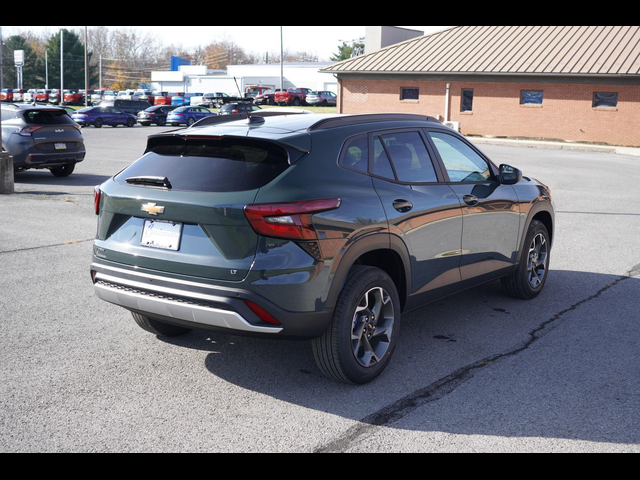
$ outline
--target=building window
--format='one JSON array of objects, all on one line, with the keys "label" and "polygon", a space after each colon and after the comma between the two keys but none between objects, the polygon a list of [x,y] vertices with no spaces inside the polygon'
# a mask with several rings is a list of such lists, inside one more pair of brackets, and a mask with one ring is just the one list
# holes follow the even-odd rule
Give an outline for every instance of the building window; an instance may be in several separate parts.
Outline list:
[{"label": "building window", "polygon": [[595,92],[593,100],[593,108],[606,107],[611,107],[615,108],[618,104],[618,93],[601,93]]},{"label": "building window", "polygon": [[472,89],[463,89],[461,99],[461,112],[472,112],[473,108],[474,90]]},{"label": "building window", "polygon": [[401,88],[401,98],[400,98],[402,101],[407,100],[419,100],[419,88]]},{"label": "building window", "polygon": [[521,91],[521,96],[520,105],[543,105],[543,91]]}]

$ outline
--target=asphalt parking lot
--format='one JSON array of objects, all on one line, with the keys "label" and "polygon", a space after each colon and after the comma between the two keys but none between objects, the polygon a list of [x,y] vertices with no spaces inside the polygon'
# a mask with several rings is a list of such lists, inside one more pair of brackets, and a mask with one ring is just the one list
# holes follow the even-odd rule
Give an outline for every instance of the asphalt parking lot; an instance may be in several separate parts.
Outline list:
[{"label": "asphalt parking lot", "polygon": [[16,195],[0,196],[0,369],[0,452],[135,452],[139,451],[252,452],[640,452],[640,207],[636,201],[640,174],[640,158],[598,153],[530,149],[485,145],[480,147],[497,163],[510,163],[551,186],[557,209],[557,231],[547,289],[531,303],[505,297],[495,282],[405,315],[400,343],[392,364],[380,379],[362,388],[335,384],[319,375],[308,343],[253,339],[198,332],[167,342],[139,330],[125,311],[95,299],[88,271],[96,221],[93,212],[93,188],[142,155],[147,135],[163,129],[137,127],[83,130],[89,155],[70,178],[58,179],[46,172],[25,172],[16,176]]}]

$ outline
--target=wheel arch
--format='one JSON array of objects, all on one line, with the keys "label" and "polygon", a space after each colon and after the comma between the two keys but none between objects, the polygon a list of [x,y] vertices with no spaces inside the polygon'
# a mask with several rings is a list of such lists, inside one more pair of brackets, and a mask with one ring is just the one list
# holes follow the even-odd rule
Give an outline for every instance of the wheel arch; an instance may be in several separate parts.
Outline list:
[{"label": "wheel arch", "polygon": [[534,204],[528,212],[526,220],[522,226],[520,237],[519,248],[518,252],[521,252],[524,247],[524,243],[526,238],[526,234],[533,221],[539,221],[545,225],[550,236],[551,246],[553,243],[555,232],[555,218],[554,209],[551,203],[547,201],[541,201]]},{"label": "wheel arch", "polygon": [[387,234],[374,234],[363,238],[353,243],[345,252],[340,259],[329,292],[327,304],[331,306],[335,306],[337,299],[347,280],[351,269],[354,265],[370,266],[378,268],[386,272],[390,277],[396,286],[403,310],[405,305],[408,294],[411,290],[410,259],[406,245],[399,237]]}]

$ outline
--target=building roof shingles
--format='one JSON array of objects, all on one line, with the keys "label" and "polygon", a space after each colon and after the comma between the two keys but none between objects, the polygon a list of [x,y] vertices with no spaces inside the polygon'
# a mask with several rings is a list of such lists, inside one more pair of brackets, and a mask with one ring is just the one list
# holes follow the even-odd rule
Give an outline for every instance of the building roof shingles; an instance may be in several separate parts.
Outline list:
[{"label": "building roof shingles", "polygon": [[325,68],[324,71],[339,73],[387,73],[549,75],[630,76],[640,75],[640,26],[459,26],[414,39],[365,55],[349,59]]}]

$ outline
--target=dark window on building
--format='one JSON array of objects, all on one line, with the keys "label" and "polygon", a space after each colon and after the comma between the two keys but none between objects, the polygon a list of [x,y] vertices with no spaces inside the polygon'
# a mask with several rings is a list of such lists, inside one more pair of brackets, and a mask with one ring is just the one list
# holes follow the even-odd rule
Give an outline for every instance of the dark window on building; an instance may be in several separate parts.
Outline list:
[{"label": "dark window on building", "polygon": [[461,110],[463,112],[472,112],[473,108],[474,90],[472,89],[462,89]]},{"label": "dark window on building", "polygon": [[593,107],[617,107],[618,103],[618,93],[601,93],[595,92],[593,100]]},{"label": "dark window on building", "polygon": [[401,88],[401,100],[419,100],[419,88]]},{"label": "dark window on building", "polygon": [[522,91],[521,94],[521,102],[520,100],[521,105],[543,105],[543,91]]}]

